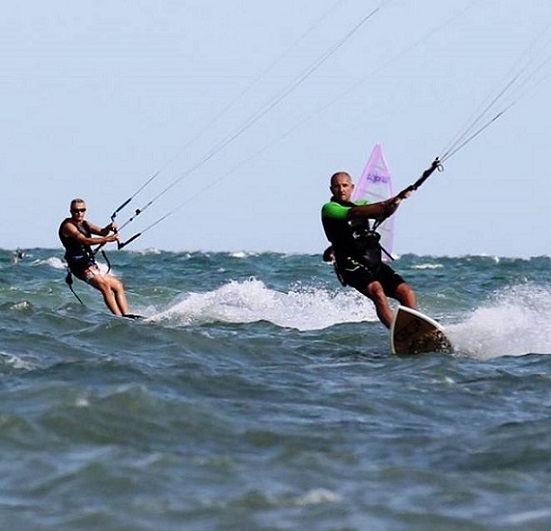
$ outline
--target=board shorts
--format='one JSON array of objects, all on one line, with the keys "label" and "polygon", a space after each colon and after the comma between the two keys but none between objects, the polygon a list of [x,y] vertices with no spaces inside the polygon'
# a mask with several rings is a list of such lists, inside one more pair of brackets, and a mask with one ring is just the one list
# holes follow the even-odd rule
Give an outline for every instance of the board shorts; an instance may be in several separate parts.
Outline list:
[{"label": "board shorts", "polygon": [[84,257],[80,259],[72,260],[68,261],[68,265],[71,272],[74,275],[79,279],[87,283],[93,278],[98,275],[102,274],[102,273],[98,265],[93,261],[91,261],[87,258]]},{"label": "board shorts", "polygon": [[386,295],[390,297],[395,297],[397,287],[406,281],[386,263],[381,263],[375,273],[359,264],[355,266],[351,264],[346,268],[339,269],[338,274],[343,284],[353,287],[364,294],[369,283],[376,281],[380,282]]}]

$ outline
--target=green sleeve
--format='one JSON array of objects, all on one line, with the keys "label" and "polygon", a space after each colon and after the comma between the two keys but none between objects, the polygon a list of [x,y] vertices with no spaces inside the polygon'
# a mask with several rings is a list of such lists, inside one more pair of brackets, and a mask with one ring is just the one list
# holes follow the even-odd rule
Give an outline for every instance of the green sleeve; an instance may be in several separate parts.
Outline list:
[{"label": "green sleeve", "polygon": [[[323,205],[322,210],[322,217],[327,217],[337,219],[346,219],[350,210],[352,207],[340,205],[338,202],[331,201]],[[363,200],[354,202],[356,206],[360,206],[369,204],[369,201]]]}]

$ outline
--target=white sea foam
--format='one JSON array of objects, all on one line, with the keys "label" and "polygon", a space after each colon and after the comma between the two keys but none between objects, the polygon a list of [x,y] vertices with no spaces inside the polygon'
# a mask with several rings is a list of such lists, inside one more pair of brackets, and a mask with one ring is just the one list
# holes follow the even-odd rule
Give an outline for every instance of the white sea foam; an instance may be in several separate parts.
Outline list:
[{"label": "white sea foam", "polygon": [[412,269],[423,270],[431,270],[444,268],[442,264],[434,264],[430,263],[432,264],[422,264],[411,266]]},{"label": "white sea foam", "polygon": [[26,300],[11,304],[11,309],[15,311],[24,311],[29,310],[32,306],[30,302]]},{"label": "white sea foam", "polygon": [[303,496],[297,499],[297,504],[302,506],[311,505],[317,505],[325,503],[337,503],[342,501],[342,497],[338,494],[332,491],[322,488],[317,488],[309,491]]},{"label": "white sea foam", "polygon": [[66,268],[66,264],[64,260],[63,260],[58,257],[51,257],[45,260],[40,260],[36,262],[38,265],[45,264],[55,269],[64,269]]},{"label": "white sea foam", "polygon": [[0,357],[1,363],[12,367],[15,369],[30,370],[36,368],[33,364],[12,354],[0,351]]},{"label": "white sea foam", "polygon": [[258,253],[242,251],[235,251],[237,252],[232,252],[231,251],[230,256],[234,258],[247,258],[255,256],[258,256]]},{"label": "white sea foam", "polygon": [[480,358],[487,359],[504,355],[524,355],[530,353],[551,353],[551,294],[548,290],[528,284],[509,289],[496,294],[486,303],[478,308],[461,323],[446,327],[453,343],[458,351]]},{"label": "white sea foam", "polygon": [[148,255],[157,255],[161,254],[162,250],[155,248],[145,248],[147,249],[137,250],[132,250],[131,252],[136,254],[145,256]]},{"label": "white sea foam", "polygon": [[155,321],[169,319],[185,324],[219,321],[234,323],[247,323],[261,321],[269,321],[279,326],[304,330],[322,329],[340,323],[348,322],[377,321],[373,305],[364,297],[352,290],[340,291],[335,293],[319,288],[295,288],[287,292],[281,292],[270,289],[261,281],[254,279],[240,282],[232,281],[213,291],[204,293],[191,293],[163,312],[150,318]]}]

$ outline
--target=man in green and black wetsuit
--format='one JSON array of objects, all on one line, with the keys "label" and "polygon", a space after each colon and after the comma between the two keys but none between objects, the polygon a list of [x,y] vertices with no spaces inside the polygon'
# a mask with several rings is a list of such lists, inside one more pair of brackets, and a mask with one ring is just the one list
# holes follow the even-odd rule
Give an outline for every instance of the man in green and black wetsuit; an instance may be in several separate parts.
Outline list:
[{"label": "man in green and black wetsuit", "polygon": [[398,197],[375,203],[369,203],[365,201],[351,202],[351,198],[354,187],[350,175],[344,172],[338,172],[331,177],[330,186],[332,197],[322,208],[322,221],[325,233],[332,245],[324,253],[324,261],[334,261],[337,274],[344,285],[350,285],[373,301],[379,318],[383,324],[389,328],[392,321],[392,311],[386,297],[397,299],[401,304],[412,308],[416,308],[416,298],[413,289],[387,264],[382,262],[382,253],[378,234],[370,229],[369,219],[382,220],[393,214],[397,209],[401,201]]}]

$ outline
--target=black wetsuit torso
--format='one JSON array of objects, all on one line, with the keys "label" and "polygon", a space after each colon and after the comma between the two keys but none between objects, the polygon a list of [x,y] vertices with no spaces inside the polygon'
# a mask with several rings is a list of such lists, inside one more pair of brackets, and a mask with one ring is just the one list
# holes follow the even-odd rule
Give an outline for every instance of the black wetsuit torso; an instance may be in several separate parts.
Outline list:
[{"label": "black wetsuit torso", "polygon": [[368,269],[375,275],[381,263],[382,253],[379,241],[381,236],[371,229],[369,220],[365,218],[349,218],[347,214],[351,207],[360,206],[356,203],[331,200],[331,202],[346,208],[342,209],[336,208],[328,203],[329,208],[324,207],[322,221],[325,233],[334,250],[338,268],[347,268],[351,261],[356,262]]},{"label": "black wetsuit torso", "polygon": [[355,218],[349,217],[349,212],[352,207],[367,204],[367,202],[346,202],[333,199],[322,207],[322,222],[327,239],[331,242],[335,255],[337,275],[343,284],[352,286],[364,293],[367,285],[374,280],[380,281],[387,295],[392,296],[397,286],[404,282],[403,278],[388,265],[382,262],[382,248],[380,244],[380,235],[372,229],[368,219],[359,217]]},{"label": "black wetsuit torso", "polygon": [[62,223],[58,232],[59,237],[65,249],[65,253],[64,257],[68,264],[70,271],[81,280],[85,280],[84,273],[88,268],[96,263],[92,249],[89,245],[82,244],[72,238],[62,235],[62,229],[66,223],[72,223],[85,237],[90,237],[91,233],[86,220],[80,225],[70,218],[66,218]]}]

